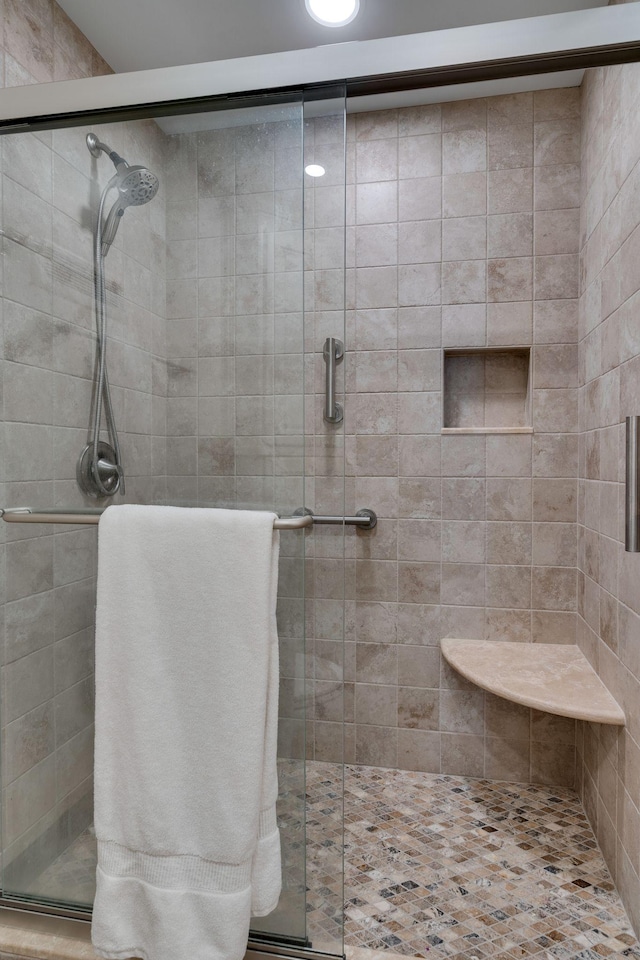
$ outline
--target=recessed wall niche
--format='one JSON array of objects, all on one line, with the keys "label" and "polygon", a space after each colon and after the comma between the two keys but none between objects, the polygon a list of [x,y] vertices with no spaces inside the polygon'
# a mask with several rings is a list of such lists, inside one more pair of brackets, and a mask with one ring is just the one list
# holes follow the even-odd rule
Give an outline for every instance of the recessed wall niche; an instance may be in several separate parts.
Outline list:
[{"label": "recessed wall niche", "polygon": [[516,432],[521,433],[532,432],[530,393],[530,348],[489,348],[444,350],[444,389],[443,432],[470,433]]}]

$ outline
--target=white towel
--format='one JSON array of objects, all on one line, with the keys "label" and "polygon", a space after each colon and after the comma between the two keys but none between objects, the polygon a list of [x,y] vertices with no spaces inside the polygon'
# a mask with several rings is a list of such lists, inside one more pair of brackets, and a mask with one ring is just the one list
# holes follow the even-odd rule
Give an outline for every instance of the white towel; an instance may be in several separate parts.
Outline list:
[{"label": "white towel", "polygon": [[276,908],[281,888],[280,846],[275,809],[278,789],[276,769],[278,650],[275,616],[278,546],[273,513],[141,506],[109,506],[100,520],[96,641],[95,825],[98,844],[97,888],[91,938],[97,953],[106,958],[142,957],[146,960],[241,960],[245,952],[251,915],[264,915]]}]

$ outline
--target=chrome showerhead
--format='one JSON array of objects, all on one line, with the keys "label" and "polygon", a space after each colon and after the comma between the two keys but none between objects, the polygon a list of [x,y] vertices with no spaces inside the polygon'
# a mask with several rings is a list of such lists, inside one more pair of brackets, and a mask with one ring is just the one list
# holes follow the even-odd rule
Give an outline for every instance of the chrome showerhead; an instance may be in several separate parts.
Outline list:
[{"label": "chrome showerhead", "polygon": [[117,188],[120,194],[120,202],[125,206],[138,206],[146,203],[153,199],[159,189],[159,181],[156,175],[143,166],[127,166],[125,170],[118,170],[118,177]]},{"label": "chrome showerhead", "polygon": [[106,255],[115,237],[121,218],[124,214],[126,207],[144,205],[155,197],[159,187],[159,178],[145,167],[140,165],[131,166],[119,155],[107,145],[99,140],[95,134],[89,133],[86,138],[87,146],[93,157],[99,157],[101,152],[105,152],[116,166],[116,174],[108,186],[117,188],[118,196],[108,215],[101,234],[102,256]]}]

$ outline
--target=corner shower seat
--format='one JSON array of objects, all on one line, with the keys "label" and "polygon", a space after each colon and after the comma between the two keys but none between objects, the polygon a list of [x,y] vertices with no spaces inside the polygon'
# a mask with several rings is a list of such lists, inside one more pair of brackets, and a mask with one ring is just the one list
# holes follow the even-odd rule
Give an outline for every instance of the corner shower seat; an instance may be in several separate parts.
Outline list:
[{"label": "corner shower seat", "polygon": [[483,689],[503,698],[538,710],[587,721],[615,725],[625,725],[625,713],[600,679],[577,645],[507,642],[449,638],[441,640],[441,647],[444,658],[461,675]]}]

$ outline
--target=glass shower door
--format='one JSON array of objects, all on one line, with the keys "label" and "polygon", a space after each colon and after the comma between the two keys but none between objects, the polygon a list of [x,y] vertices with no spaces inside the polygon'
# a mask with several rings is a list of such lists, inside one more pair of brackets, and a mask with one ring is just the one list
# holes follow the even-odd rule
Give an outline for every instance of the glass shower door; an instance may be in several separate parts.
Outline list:
[{"label": "glass shower door", "polygon": [[[108,505],[87,497],[76,484],[76,461],[87,440],[91,411],[96,340],[93,304],[93,230],[101,188],[114,171],[87,150],[86,135],[91,131],[132,162],[146,165],[161,183],[152,203],[127,207],[105,262],[111,391],[122,451],[127,502],[273,510],[286,517],[301,509],[344,515],[344,463],[340,428],[322,423],[321,360],[324,335],[341,336],[344,320],[344,102],[339,96],[322,117],[306,117],[301,95],[229,110],[81,126],[3,138],[3,251],[8,270],[5,287],[4,506],[73,512]],[[2,721],[5,742],[3,792],[3,897],[80,912],[92,908],[96,844],[92,829],[93,627],[97,542],[95,526],[13,523],[0,530],[7,543],[6,607],[7,659]],[[255,939],[342,953],[341,688],[339,655],[343,527],[281,533],[278,609],[281,678],[279,724],[279,815],[283,856],[283,893],[277,911],[251,925]],[[303,150],[322,142],[333,161],[325,192],[303,173]],[[332,265],[304,240],[312,216],[331,218]],[[317,604],[333,604],[333,653],[315,655]],[[307,777],[316,756],[331,764],[331,805],[319,801],[318,776]],[[335,677],[333,696],[320,707],[316,695],[321,671],[329,669]],[[334,572],[329,597],[324,584],[315,600],[316,581],[329,564]],[[326,472],[316,488],[316,465]]]}]

